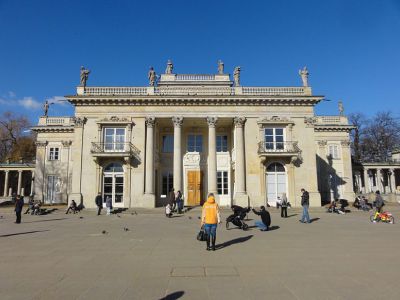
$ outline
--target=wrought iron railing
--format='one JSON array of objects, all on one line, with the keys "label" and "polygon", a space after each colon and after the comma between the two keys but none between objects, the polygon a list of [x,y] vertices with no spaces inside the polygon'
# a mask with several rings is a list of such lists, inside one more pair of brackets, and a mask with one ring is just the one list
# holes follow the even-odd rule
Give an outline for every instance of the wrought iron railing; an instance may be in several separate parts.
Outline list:
[{"label": "wrought iron railing", "polygon": [[134,157],[140,161],[140,150],[131,143],[130,142],[118,143],[102,143],[92,142],[91,153],[94,154],[102,154],[106,155],[107,154],[111,155],[120,154],[125,154],[125,153],[131,157]]},{"label": "wrought iron railing", "polygon": [[296,141],[275,142],[268,142],[262,141],[264,142],[259,142],[258,153],[297,153],[301,152],[300,148],[298,146],[298,142]]}]

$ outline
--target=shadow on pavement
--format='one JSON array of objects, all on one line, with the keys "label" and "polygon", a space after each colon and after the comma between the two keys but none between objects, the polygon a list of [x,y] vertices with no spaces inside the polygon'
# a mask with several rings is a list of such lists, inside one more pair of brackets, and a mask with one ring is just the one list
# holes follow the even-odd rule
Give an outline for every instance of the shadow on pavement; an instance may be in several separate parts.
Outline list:
[{"label": "shadow on pavement", "polygon": [[220,249],[236,244],[242,243],[247,241],[253,237],[253,235],[249,235],[245,237],[241,237],[233,239],[229,241],[227,241],[221,244],[216,245],[216,249]]},{"label": "shadow on pavement", "polygon": [[183,217],[185,215],[181,214],[176,214],[178,215],[172,215],[171,218]]},{"label": "shadow on pavement", "polygon": [[20,235],[35,233],[40,232],[44,232],[49,231],[51,230],[35,230],[37,231],[32,231],[24,232],[9,234],[0,235],[0,237],[6,237]]},{"label": "shadow on pavement", "polygon": [[115,208],[117,209],[113,209],[111,212],[111,214],[118,214],[123,212],[127,210],[127,208]]},{"label": "shadow on pavement", "polygon": [[318,217],[316,218],[312,218],[310,219],[310,223],[312,223],[317,221],[321,218]]},{"label": "shadow on pavement", "polygon": [[287,218],[293,217],[298,215],[297,212],[296,214],[292,214],[287,216]]},{"label": "shadow on pavement", "polygon": [[165,296],[165,297],[158,299],[161,300],[173,300],[181,298],[184,294],[184,292],[182,291],[177,291],[179,292],[174,292],[170,294]]},{"label": "shadow on pavement", "polygon": [[25,223],[31,223],[40,222],[55,221],[69,219],[67,218],[57,218],[55,219],[43,219],[34,221],[26,222],[22,222]]}]

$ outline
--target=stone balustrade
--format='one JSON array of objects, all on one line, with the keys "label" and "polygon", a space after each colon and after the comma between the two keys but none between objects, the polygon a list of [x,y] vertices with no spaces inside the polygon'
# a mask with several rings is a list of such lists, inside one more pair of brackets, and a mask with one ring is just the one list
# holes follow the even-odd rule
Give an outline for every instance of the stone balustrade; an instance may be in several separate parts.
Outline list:
[{"label": "stone balustrade", "polygon": [[48,126],[67,126],[72,125],[74,124],[73,119],[72,117],[51,117],[42,116],[39,120],[39,124],[37,125]]},{"label": "stone balustrade", "polygon": [[347,117],[343,116],[320,116],[316,117],[316,124],[325,125],[348,125],[348,121]]},{"label": "stone balustrade", "polygon": [[215,80],[215,75],[211,74],[176,74],[175,79],[181,81],[208,81]]},{"label": "stone balustrade", "polygon": [[[97,96],[111,96],[116,95],[133,96],[142,95],[140,96],[151,95],[229,95],[233,96],[237,95],[256,96],[276,96],[280,95],[285,96],[311,96],[311,88],[307,87],[242,87],[238,88],[227,86],[159,86],[157,87],[87,87],[83,90],[79,90],[78,95]],[[198,80],[212,80],[205,77],[202,79],[198,76],[217,76],[215,75],[188,75],[183,74],[175,76],[182,76],[187,79],[179,79],[182,80],[196,80],[190,77],[195,76]]]}]

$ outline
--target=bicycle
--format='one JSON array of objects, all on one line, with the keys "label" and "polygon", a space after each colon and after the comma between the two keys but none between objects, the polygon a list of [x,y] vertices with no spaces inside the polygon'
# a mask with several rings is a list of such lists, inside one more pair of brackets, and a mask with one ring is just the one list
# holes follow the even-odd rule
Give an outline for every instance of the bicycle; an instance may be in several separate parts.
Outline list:
[{"label": "bicycle", "polygon": [[389,212],[385,212],[379,213],[379,212],[375,210],[370,213],[370,221],[373,222],[381,222],[393,224],[395,223],[393,215]]}]

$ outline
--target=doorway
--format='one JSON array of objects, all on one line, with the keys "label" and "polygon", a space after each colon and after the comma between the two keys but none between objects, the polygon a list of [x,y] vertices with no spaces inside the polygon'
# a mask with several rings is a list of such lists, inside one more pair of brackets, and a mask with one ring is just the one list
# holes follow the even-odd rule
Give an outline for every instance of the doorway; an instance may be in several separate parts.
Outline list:
[{"label": "doorway", "polygon": [[272,206],[276,206],[277,200],[281,198],[283,193],[287,193],[286,176],[287,178],[285,169],[283,165],[279,163],[271,163],[267,168],[266,178],[267,186],[267,196],[268,204]]},{"label": "doorway", "polygon": [[102,190],[103,198],[103,204],[104,208],[107,197],[111,197],[112,201],[112,207],[123,207],[124,180],[124,174],[122,165],[118,163],[111,163],[104,169],[103,182],[103,192]]},{"label": "doorway", "polygon": [[202,204],[201,198],[202,196],[202,172],[199,170],[193,170],[187,172],[188,190],[187,205],[190,206],[197,206]]}]

